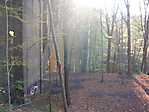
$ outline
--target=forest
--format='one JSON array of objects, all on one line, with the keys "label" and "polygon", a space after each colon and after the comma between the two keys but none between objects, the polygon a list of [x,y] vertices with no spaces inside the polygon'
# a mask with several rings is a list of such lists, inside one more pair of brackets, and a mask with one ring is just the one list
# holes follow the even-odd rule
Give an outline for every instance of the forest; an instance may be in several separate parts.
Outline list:
[{"label": "forest", "polygon": [[0,0],[0,112],[149,112],[149,52],[148,48],[149,40],[149,0],[67,0]]}]

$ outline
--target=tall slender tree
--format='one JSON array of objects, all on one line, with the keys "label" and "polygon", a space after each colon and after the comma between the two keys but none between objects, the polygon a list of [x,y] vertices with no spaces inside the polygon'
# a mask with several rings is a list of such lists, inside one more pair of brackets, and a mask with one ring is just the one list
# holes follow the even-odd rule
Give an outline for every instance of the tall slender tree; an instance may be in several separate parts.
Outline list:
[{"label": "tall slender tree", "polygon": [[142,23],[143,35],[144,42],[143,49],[143,56],[142,60],[141,71],[145,73],[147,72],[147,56],[148,42],[149,28],[149,13],[148,15],[147,9],[149,5],[149,1],[145,0],[144,2],[145,12],[144,23],[144,27]]},{"label": "tall slender tree", "polygon": [[64,105],[64,112],[67,112],[68,110],[67,100],[66,95],[65,83],[61,72],[61,63],[59,55],[58,48],[56,40],[55,30],[53,20],[53,14],[52,10],[51,1],[49,0],[47,0],[49,13],[50,19],[49,17],[50,20],[52,37],[55,51],[56,56],[56,60],[58,69],[58,72],[59,74],[62,87],[62,93]]},{"label": "tall slender tree", "polygon": [[68,64],[69,66],[68,57],[68,31],[69,27],[67,23],[68,23],[68,17],[69,13],[68,15],[69,11],[68,13],[69,9],[69,2],[66,2],[66,0],[64,0],[64,13],[66,14],[63,14],[64,18],[63,19],[63,23],[64,27],[63,25],[64,39],[64,73],[65,85],[66,97],[68,106],[70,103],[70,97],[69,82],[69,69]]},{"label": "tall slender tree", "polygon": [[[108,46],[107,59],[107,71],[109,74],[110,70],[110,64],[111,50],[111,43],[114,29],[114,25],[116,18],[117,12],[117,8],[116,10],[114,9],[112,16],[112,20],[110,23],[110,19],[107,13],[106,16],[106,24],[107,28],[108,42]],[[114,5],[114,7],[115,7],[115,6]]]},{"label": "tall slender tree", "polygon": [[128,48],[127,49],[128,63],[128,75],[131,75],[132,74],[131,65],[131,33],[130,20],[130,7],[129,0],[124,0],[127,12],[127,17],[125,18],[127,18],[126,22],[127,28],[127,33],[128,37],[127,46]]}]

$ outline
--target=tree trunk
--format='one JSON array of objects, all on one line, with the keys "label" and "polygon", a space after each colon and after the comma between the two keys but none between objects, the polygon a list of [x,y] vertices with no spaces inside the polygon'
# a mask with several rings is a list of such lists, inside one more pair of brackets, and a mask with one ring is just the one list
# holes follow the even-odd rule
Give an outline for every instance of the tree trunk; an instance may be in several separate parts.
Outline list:
[{"label": "tree trunk", "polygon": [[65,84],[61,71],[61,66],[60,59],[58,51],[58,49],[56,41],[55,31],[53,21],[53,14],[51,5],[51,1],[49,0],[47,0],[48,5],[48,9],[50,17],[49,20],[50,18],[51,29],[52,37],[54,45],[54,47],[56,55],[56,59],[57,63],[58,71],[60,77],[60,81],[62,86],[62,94],[64,105],[64,112],[68,112],[67,98],[66,97]]},{"label": "tree trunk", "polygon": [[110,73],[110,63],[111,51],[111,39],[113,38],[108,38],[108,51],[107,64],[107,72]]},{"label": "tree trunk", "polygon": [[104,64],[103,66],[104,62],[103,57],[104,57],[103,44],[104,46],[103,37],[103,24],[102,20],[103,22],[102,17],[102,12],[100,12],[100,26],[101,40],[101,48],[102,46],[101,51],[101,57],[102,55],[101,60],[101,74],[102,72],[101,77],[101,83],[105,82],[104,81],[104,77],[103,73],[104,69]]},{"label": "tree trunk", "polygon": [[124,48],[123,35],[123,28],[124,30],[123,25],[123,14],[121,14],[121,27],[120,25],[121,31],[120,33],[121,37],[121,43],[120,41],[121,47],[120,46],[121,52],[120,53],[121,55],[120,62],[122,65],[122,67],[120,71],[121,73],[125,71],[123,64],[124,65],[123,61],[124,62],[123,60],[125,51],[124,52]]},{"label": "tree trunk", "polygon": [[109,22],[110,20],[108,17],[108,15],[106,15],[106,24],[107,28],[108,40],[108,50],[107,63],[107,71],[109,74],[110,70],[110,65],[111,51],[111,46],[112,38],[114,27],[115,19],[116,21],[117,9],[115,13],[114,11],[112,17],[111,26]]},{"label": "tree trunk", "polygon": [[135,45],[137,45],[136,41],[137,41],[136,39],[134,43],[135,47],[134,45],[134,49],[133,52],[134,50],[133,55],[133,60],[132,58],[133,63],[132,61],[133,67],[133,71],[137,72],[136,71],[136,62],[137,62],[136,58],[137,46]]},{"label": "tree trunk", "polygon": [[127,32],[128,38],[127,47],[128,47],[127,51],[128,61],[128,69],[127,67],[128,71],[128,75],[131,75],[132,74],[131,65],[131,34],[130,21],[130,7],[128,1],[128,0],[127,1],[126,5],[127,11]]},{"label": "tree trunk", "polygon": [[64,1],[64,8],[63,6],[64,10],[63,17],[64,15],[63,21],[63,25],[64,39],[64,82],[65,86],[66,96],[67,103],[69,106],[71,102],[70,99],[70,95],[69,80],[69,69],[68,64],[69,66],[68,57],[68,43],[69,35],[68,37],[69,30],[68,32],[69,28],[69,25],[68,27],[67,21],[69,17],[68,18],[69,13],[68,15],[69,11],[68,13],[69,7],[69,2],[68,2],[65,0]]},{"label": "tree trunk", "polygon": [[66,94],[67,104],[70,105],[70,94],[69,81],[69,72],[68,68],[69,70],[68,65],[68,52],[67,39],[65,35],[64,40],[64,74],[65,84],[65,88]]},{"label": "tree trunk", "polygon": [[141,68],[144,73],[146,73],[147,69],[147,56],[148,42],[148,37],[149,23],[149,15],[147,21],[145,24],[145,28],[144,41],[143,54],[142,64]]}]

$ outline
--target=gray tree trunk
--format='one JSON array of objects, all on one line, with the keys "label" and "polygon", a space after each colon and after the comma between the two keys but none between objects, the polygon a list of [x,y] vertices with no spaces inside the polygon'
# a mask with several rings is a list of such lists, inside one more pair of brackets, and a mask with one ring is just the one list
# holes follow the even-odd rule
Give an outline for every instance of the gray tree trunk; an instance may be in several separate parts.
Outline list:
[{"label": "gray tree trunk", "polygon": [[128,49],[127,49],[128,63],[128,69],[127,67],[128,71],[128,75],[131,75],[132,74],[131,61],[131,33],[130,20],[130,10],[129,1],[127,0],[127,3],[125,0],[127,11],[127,22],[126,20],[127,26],[127,30],[128,40],[127,45]]}]

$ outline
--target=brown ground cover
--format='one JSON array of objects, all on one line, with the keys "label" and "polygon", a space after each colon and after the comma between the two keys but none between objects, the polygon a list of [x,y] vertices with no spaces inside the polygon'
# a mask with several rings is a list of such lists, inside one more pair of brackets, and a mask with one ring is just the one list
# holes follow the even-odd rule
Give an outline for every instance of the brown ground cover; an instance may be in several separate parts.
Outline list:
[{"label": "brown ground cover", "polygon": [[[149,96],[148,96],[144,87],[148,86],[148,77],[142,76],[141,75],[136,77],[136,79],[123,76],[122,76],[118,74],[109,74],[105,73],[104,76],[104,81],[105,82],[101,83],[101,74],[97,73],[75,73],[70,76],[71,104],[69,108],[69,112],[149,112]],[[48,96],[41,96],[33,98],[33,103],[32,105],[21,108],[14,112],[49,112],[45,108],[49,101]],[[61,98],[54,98],[53,96],[54,100],[57,99],[55,103],[57,110],[54,111],[56,112],[63,112]],[[137,82],[139,81],[140,83]],[[141,86],[144,85],[146,86]]]}]

